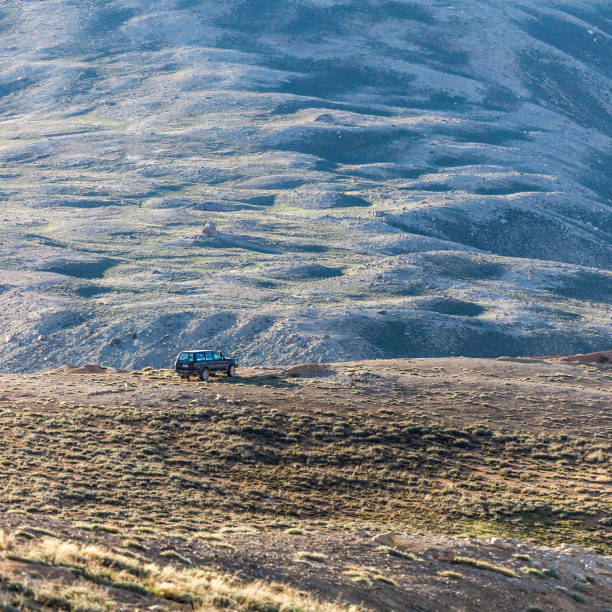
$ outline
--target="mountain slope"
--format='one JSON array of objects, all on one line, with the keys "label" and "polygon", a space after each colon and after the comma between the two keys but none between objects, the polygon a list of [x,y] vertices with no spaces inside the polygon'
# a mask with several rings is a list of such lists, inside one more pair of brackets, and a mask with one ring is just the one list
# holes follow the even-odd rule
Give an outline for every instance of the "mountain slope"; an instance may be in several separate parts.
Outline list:
[{"label": "mountain slope", "polygon": [[[0,131],[1,195],[0,296],[8,330],[1,349],[3,369],[28,369],[33,362],[100,361],[114,365],[163,365],[182,345],[205,342],[236,351],[248,362],[458,354],[481,355],[578,352],[606,348],[612,336],[612,118],[612,5],[608,2],[517,2],[510,6],[491,1],[447,3],[354,0],[110,2],[46,1],[0,5]],[[216,238],[199,237],[207,220],[220,227]]]}]

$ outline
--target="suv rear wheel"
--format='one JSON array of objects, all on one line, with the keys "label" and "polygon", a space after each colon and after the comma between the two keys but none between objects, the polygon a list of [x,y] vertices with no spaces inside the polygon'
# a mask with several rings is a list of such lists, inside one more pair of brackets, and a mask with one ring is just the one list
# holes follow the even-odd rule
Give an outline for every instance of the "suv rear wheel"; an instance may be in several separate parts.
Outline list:
[{"label": "suv rear wheel", "polygon": [[200,380],[203,381],[207,381],[209,378],[209,369],[207,368],[205,368],[201,371],[200,376]]},{"label": "suv rear wheel", "polygon": [[236,368],[234,364],[231,364],[228,369],[227,372],[228,377],[234,377],[236,374]]}]

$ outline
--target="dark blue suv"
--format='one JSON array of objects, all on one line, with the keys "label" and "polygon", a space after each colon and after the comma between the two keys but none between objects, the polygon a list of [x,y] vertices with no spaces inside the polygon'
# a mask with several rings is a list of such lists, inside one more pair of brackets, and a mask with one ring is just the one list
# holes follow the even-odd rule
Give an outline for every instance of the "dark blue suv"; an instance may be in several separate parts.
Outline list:
[{"label": "dark blue suv", "polygon": [[187,378],[196,375],[203,381],[207,380],[210,375],[215,375],[220,373],[227,374],[230,378],[236,375],[237,360],[230,358],[225,358],[220,351],[203,349],[201,350],[192,350],[181,352],[177,357],[175,364],[175,371],[183,378]]}]

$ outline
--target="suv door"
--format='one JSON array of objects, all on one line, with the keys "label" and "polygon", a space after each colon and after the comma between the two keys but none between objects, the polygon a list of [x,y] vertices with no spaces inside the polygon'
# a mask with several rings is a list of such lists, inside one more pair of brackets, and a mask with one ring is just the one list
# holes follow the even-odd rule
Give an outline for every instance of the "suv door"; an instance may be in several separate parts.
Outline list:
[{"label": "suv door", "polygon": [[209,369],[210,373],[218,371],[218,364],[214,358],[214,353],[212,352],[206,352],[206,364]]},{"label": "suv door", "polygon": [[199,353],[195,353],[195,361],[198,371],[200,371],[207,365],[206,362],[205,354],[201,352],[197,352]]},{"label": "suv door", "polygon": [[222,372],[224,372],[226,368],[226,364],[224,359],[220,352],[215,351],[213,354],[215,360],[216,368],[217,366],[217,371]]}]

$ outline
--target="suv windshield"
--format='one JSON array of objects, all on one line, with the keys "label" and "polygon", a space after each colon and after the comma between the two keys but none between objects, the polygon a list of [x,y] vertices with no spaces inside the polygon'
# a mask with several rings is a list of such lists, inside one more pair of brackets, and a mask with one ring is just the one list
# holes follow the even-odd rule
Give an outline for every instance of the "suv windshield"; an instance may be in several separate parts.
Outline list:
[{"label": "suv windshield", "polygon": [[182,352],[179,356],[177,360],[177,363],[182,364],[194,363],[194,354],[192,353]]}]

